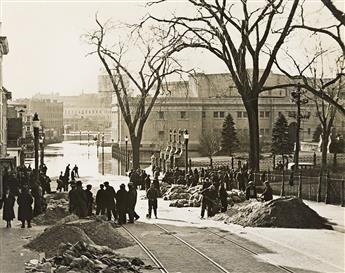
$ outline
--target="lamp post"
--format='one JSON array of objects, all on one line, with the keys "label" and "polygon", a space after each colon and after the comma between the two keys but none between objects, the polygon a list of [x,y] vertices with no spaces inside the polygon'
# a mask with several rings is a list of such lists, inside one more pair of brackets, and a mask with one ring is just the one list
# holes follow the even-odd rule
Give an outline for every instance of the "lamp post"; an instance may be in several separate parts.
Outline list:
[{"label": "lamp post", "polygon": [[126,135],[125,140],[125,172],[128,172],[128,166],[129,168],[128,163],[128,138]]},{"label": "lamp post", "polygon": [[98,132],[97,137],[97,158],[99,154],[99,150],[100,138],[100,132]]},{"label": "lamp post", "polygon": [[185,150],[185,157],[186,155],[185,161],[185,165],[186,173],[187,173],[189,168],[188,163],[188,148],[189,134],[187,130],[188,129],[185,129],[184,134]]},{"label": "lamp post", "polygon": [[102,175],[104,175],[104,133],[102,133]]},{"label": "lamp post", "polygon": [[87,135],[87,144],[89,147],[89,136],[90,132],[88,130]]},{"label": "lamp post", "polygon": [[300,137],[301,117],[302,119],[301,112],[301,105],[304,104],[308,103],[308,100],[306,99],[301,99],[301,90],[300,85],[298,85],[297,90],[291,93],[292,99],[292,101],[296,103],[297,109],[296,122],[297,120],[296,131],[296,140],[295,144],[294,161],[294,170],[298,170],[299,168],[299,161],[300,141]]},{"label": "lamp post", "polygon": [[42,134],[40,138],[39,139],[41,153],[40,160],[40,164],[42,168],[44,164],[44,141],[45,139],[43,131]]},{"label": "lamp post", "polygon": [[38,153],[39,141],[39,135],[40,121],[37,112],[36,112],[33,117],[32,123],[34,131],[34,149],[35,155],[35,182],[38,186],[38,173],[39,175],[38,171],[39,157]]},{"label": "lamp post", "polygon": [[79,133],[79,137],[80,143],[81,145],[81,130]]}]

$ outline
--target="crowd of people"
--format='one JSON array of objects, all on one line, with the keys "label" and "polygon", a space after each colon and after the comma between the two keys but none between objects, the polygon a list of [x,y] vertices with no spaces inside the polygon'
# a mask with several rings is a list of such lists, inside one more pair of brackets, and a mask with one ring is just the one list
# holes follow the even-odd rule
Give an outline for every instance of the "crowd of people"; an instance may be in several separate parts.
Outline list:
[{"label": "crowd of people", "polygon": [[[211,217],[220,212],[226,212],[228,207],[228,196],[227,191],[236,188],[244,192],[247,200],[253,198],[266,201],[273,199],[272,190],[267,179],[267,173],[263,172],[259,178],[265,187],[262,194],[258,197],[253,172],[244,165],[236,170],[232,169],[227,166],[214,168],[195,168],[187,171],[177,168],[165,172],[160,182],[160,168],[153,169],[153,178],[142,169],[132,170],[128,173],[129,179],[127,186],[123,183],[117,191],[107,182],[102,183],[95,196],[92,192],[92,185],[88,184],[84,190],[81,179],[76,180],[79,176],[77,164],[72,170],[69,163],[57,180],[57,191],[68,191],[69,201],[69,212],[75,214],[81,218],[93,215],[105,215],[109,222],[113,220],[121,225],[128,223],[132,223],[140,217],[135,210],[137,199],[137,189],[145,190],[148,208],[146,217],[151,218],[153,213],[157,219],[158,199],[161,195],[160,186],[162,182],[170,184],[179,184],[191,187],[202,185],[200,192],[202,196],[200,218],[204,218],[207,211],[207,217]],[[51,193],[50,178],[46,175],[47,167],[42,165],[39,172],[39,184],[35,183],[34,172],[30,166],[24,165],[11,172],[5,172],[4,179],[4,193],[0,201],[0,208],[3,208],[3,219],[7,222],[7,227],[11,227],[11,221],[15,218],[14,207],[17,197],[18,209],[18,218],[22,223],[22,227],[31,227],[31,219],[43,211],[46,205],[44,199],[45,193]]]},{"label": "crowd of people", "polygon": [[46,204],[44,196],[47,193],[51,193],[51,189],[50,185],[51,181],[47,174],[47,168],[45,164],[39,167],[38,175],[38,179],[36,179],[36,174],[35,169],[32,169],[30,165],[22,165],[12,170],[5,168],[3,174],[3,194],[0,198],[0,209],[3,208],[3,218],[6,222],[6,227],[10,229],[12,225],[11,223],[15,218],[15,213],[14,208],[16,201],[18,205],[17,219],[22,223],[21,227],[24,228],[26,227],[31,228],[31,222],[32,218],[42,213],[46,208]]}]

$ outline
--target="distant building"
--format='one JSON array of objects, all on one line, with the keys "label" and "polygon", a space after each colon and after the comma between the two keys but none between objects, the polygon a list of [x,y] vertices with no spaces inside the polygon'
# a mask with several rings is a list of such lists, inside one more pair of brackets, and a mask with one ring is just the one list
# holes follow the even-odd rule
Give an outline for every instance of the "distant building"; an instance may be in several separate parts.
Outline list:
[{"label": "distant building", "polygon": [[[158,99],[145,125],[141,144],[143,149],[155,151],[165,148],[169,137],[169,128],[175,128],[188,129],[190,137],[189,142],[190,149],[196,153],[198,149],[200,136],[206,131],[220,134],[225,116],[231,112],[242,147],[248,147],[249,133],[247,114],[240,96],[229,74],[199,74],[184,82],[174,82],[169,85],[169,92],[165,92]],[[260,142],[270,144],[274,124],[279,114],[284,114],[288,121],[290,135],[294,140],[296,129],[296,105],[291,101],[290,88],[284,88],[261,93],[259,101],[259,110]],[[300,137],[302,141],[311,141],[313,133],[319,123],[314,102],[311,101],[307,104],[302,106],[301,112],[306,117],[302,120]],[[124,144],[125,136],[129,136],[128,130],[121,113],[115,96],[113,96],[112,115],[112,138],[121,148]],[[270,86],[285,83],[289,81],[286,76],[271,73],[266,84]],[[336,124],[340,131],[344,131],[345,123]]]}]

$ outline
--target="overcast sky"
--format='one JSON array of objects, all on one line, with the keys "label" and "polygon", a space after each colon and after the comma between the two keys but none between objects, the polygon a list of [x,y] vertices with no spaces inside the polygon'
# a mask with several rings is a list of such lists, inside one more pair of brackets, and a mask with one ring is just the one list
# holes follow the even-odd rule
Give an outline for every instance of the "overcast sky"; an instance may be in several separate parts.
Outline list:
[{"label": "overcast sky", "polygon": [[[81,39],[81,35],[96,28],[94,18],[96,11],[103,19],[111,18],[115,21],[136,22],[145,15],[147,10],[140,1],[69,1],[58,0],[54,1],[1,0],[0,10],[2,25],[1,35],[7,36],[10,50],[9,54],[4,57],[3,72],[4,86],[12,92],[14,98],[25,97],[30,97],[37,92],[44,93],[58,92],[63,95],[74,95],[83,92],[97,92],[97,76],[100,72],[101,64],[96,56],[86,57],[87,53],[93,49]],[[206,53],[193,56],[191,62],[206,72],[228,72],[223,64]],[[174,1],[170,8],[177,7],[183,8],[183,1]]]}]

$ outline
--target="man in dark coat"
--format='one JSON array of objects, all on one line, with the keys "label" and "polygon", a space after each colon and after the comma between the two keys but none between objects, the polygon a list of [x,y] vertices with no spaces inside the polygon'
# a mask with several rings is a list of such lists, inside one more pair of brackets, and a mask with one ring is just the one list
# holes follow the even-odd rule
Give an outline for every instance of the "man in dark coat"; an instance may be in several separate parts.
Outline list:
[{"label": "man in dark coat", "polygon": [[100,188],[97,192],[96,197],[96,215],[100,215],[98,214],[104,215],[105,213],[105,192],[104,185],[102,184],[100,184]]},{"label": "man in dark coat", "polygon": [[85,191],[87,199],[87,215],[90,216],[92,215],[92,211],[93,203],[94,200],[93,195],[91,191],[92,187],[92,185],[88,184],[85,190]]},{"label": "man in dark coat", "polygon": [[0,198],[0,210],[3,206],[3,221],[4,219],[7,223],[7,226],[5,227],[10,228],[11,226],[11,222],[15,217],[14,210],[15,198],[13,194],[11,193],[9,189],[6,189],[6,190],[2,198],[1,200]]},{"label": "man in dark coat", "polygon": [[126,224],[126,214],[128,210],[128,193],[125,188],[125,184],[121,184],[119,189],[116,194],[117,209],[119,218],[118,221],[120,225],[125,224]]},{"label": "man in dark coat", "polygon": [[75,205],[76,199],[75,197],[76,185],[74,181],[72,184],[71,182],[71,189],[68,194],[69,196],[69,212],[71,213],[75,213],[75,211],[76,203]]},{"label": "man in dark coat", "polygon": [[85,192],[82,187],[82,183],[81,181],[77,181],[76,184],[76,188],[73,196],[75,199],[73,203],[75,204],[75,214],[80,218],[86,217],[87,215],[87,197]]},{"label": "man in dark coat", "polygon": [[110,186],[108,181],[106,181],[105,183],[104,181],[105,190],[104,197],[105,195],[104,201],[106,213],[107,213],[108,221],[110,221],[112,216],[110,215],[113,214],[114,218],[114,220],[117,220],[117,214],[116,210],[115,203],[116,194],[114,188],[111,186]]},{"label": "man in dark coat", "polygon": [[147,217],[150,218],[151,218],[152,209],[153,209],[156,220],[157,218],[157,212],[158,202],[157,200],[158,196],[158,192],[153,183],[152,183],[150,187],[147,191],[148,207],[148,212]]},{"label": "man in dark coat", "polygon": [[265,181],[264,184],[265,186],[264,191],[261,195],[261,198],[265,201],[269,201],[273,199],[273,191],[268,181]]},{"label": "man in dark coat", "polygon": [[128,185],[128,209],[129,219],[129,223],[134,223],[134,218],[135,220],[139,219],[139,215],[135,212],[135,208],[137,200],[137,191],[132,183],[130,182]]},{"label": "man in dark coat", "polygon": [[151,183],[150,175],[148,174],[147,174],[144,182],[145,184],[145,189],[147,192],[150,187]]},{"label": "man in dark coat", "polygon": [[31,229],[31,222],[33,215],[32,205],[33,203],[33,198],[31,195],[27,186],[26,186],[24,187],[23,187],[22,191],[19,195],[17,200],[18,206],[18,218],[22,223],[21,228],[25,228],[25,221],[27,221],[27,227]]},{"label": "man in dark coat", "polygon": [[221,183],[220,185],[219,192],[219,196],[221,203],[221,212],[225,212],[227,211],[228,203],[228,199],[227,201],[228,196],[227,192],[225,188],[224,183]]}]

